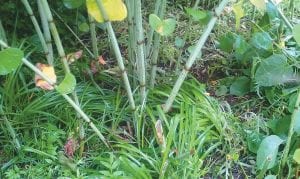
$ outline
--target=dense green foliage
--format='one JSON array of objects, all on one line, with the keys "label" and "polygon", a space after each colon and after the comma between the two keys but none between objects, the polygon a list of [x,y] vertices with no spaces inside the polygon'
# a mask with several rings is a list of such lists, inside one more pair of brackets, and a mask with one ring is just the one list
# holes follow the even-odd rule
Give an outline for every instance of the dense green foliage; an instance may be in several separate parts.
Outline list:
[{"label": "dense green foliage", "polygon": [[[42,0],[32,1],[5,1],[0,8],[0,178],[172,178],[299,178],[300,146],[300,119],[299,65],[300,55],[300,0],[292,0],[279,3],[271,1],[257,0],[244,1],[192,0],[149,0],[123,1],[127,9],[127,18],[123,20],[123,14],[113,14],[119,10],[111,11],[109,2],[119,3],[121,8],[123,0],[68,0],[50,1]],[[85,7],[86,2],[92,4],[93,13]],[[101,24],[95,21],[97,12],[102,19]],[[55,69],[55,74],[50,73]]]}]

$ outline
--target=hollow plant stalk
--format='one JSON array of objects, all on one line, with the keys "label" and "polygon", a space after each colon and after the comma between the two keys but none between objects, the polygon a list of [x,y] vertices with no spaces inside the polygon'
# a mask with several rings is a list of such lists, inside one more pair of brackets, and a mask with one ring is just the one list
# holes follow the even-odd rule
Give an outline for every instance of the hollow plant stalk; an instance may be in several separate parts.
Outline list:
[{"label": "hollow plant stalk", "polygon": [[112,27],[112,25],[108,18],[106,11],[101,0],[96,0],[97,4],[103,18],[106,23],[107,30],[111,41],[112,43],[113,49],[117,59],[118,65],[122,73],[122,76],[125,86],[129,100],[130,105],[132,110],[135,110],[135,103],[134,101],[132,92],[128,77],[124,64],[123,60],[116,36]]},{"label": "hollow plant stalk", "polygon": [[269,2],[273,5],[274,5],[275,9],[276,8],[279,15],[291,32],[293,30],[293,26],[292,25],[283,13],[278,7],[278,6],[274,4],[274,3],[273,0],[269,0]]},{"label": "hollow plant stalk", "polygon": [[289,131],[286,144],[284,149],[283,152],[283,156],[281,162],[281,170],[285,166],[288,158],[291,142],[292,137],[294,133],[294,129],[297,117],[298,118],[299,118],[300,108],[300,90],[299,88],[297,99],[295,104],[293,114],[292,112],[291,120],[290,124]]},{"label": "hollow plant stalk", "polygon": [[[42,0],[42,3],[41,3],[49,24],[50,30],[51,32],[55,43],[64,68],[65,73],[71,73],[64,49],[59,35],[55,24],[54,23],[52,14],[48,4],[47,0]],[[72,96],[75,102],[76,106],[80,108],[80,105],[78,97],[75,90],[72,92]],[[83,126],[79,120],[79,133],[81,137],[84,136],[84,130]],[[84,118],[86,116],[82,116],[76,109],[77,113],[77,117],[80,118],[80,117]],[[84,141],[82,140],[80,140],[80,144],[78,145],[82,146],[84,145]],[[62,95],[65,96],[70,97],[67,95]],[[90,126],[93,128],[94,125]]]},{"label": "hollow plant stalk", "polygon": [[[150,58],[151,53],[152,49],[153,37],[154,39],[153,35],[154,37],[154,29],[152,28],[150,28],[147,34],[148,34],[147,38],[146,53],[146,57],[149,58]],[[161,6],[162,0],[156,0],[155,5],[154,14],[158,15],[161,8]]]},{"label": "hollow plant stalk", "polygon": [[145,56],[144,51],[145,43],[143,26],[142,21],[142,7],[141,0],[135,0],[135,17],[137,40],[137,66],[138,68],[137,69],[139,78],[140,88],[141,100],[141,104],[143,104],[145,102],[146,98],[146,79],[145,60]]},{"label": "hollow plant stalk", "polygon": [[164,112],[168,112],[170,109],[177,95],[179,90],[187,75],[191,67],[197,58],[197,57],[201,52],[201,50],[205,43],[213,28],[216,23],[217,19],[221,14],[226,5],[229,3],[229,0],[222,0],[218,6],[215,10],[215,14],[210,20],[206,27],[206,28],[198,41],[195,48],[193,52],[188,59],[184,67],[175,84],[169,96],[169,97],[163,106]]},{"label": "hollow plant stalk", "polygon": [[41,0],[37,0],[38,8],[40,16],[43,32],[48,49],[50,58],[53,59],[54,59],[53,52],[52,42],[49,26],[47,18],[42,6]]},{"label": "hollow plant stalk", "polygon": [[[156,33],[154,34],[153,51],[152,49],[151,63],[152,67],[151,69],[150,86],[150,88],[153,88],[155,84],[156,75],[157,71],[157,67],[160,45],[161,38],[160,34]],[[167,1],[166,0],[162,0],[158,11],[158,16],[162,19],[164,16],[166,8]]]},{"label": "hollow plant stalk", "polygon": [[[109,146],[104,137],[102,134],[91,120],[84,112],[79,105],[77,105],[75,101],[66,94],[61,94],[66,100],[75,110],[89,125],[92,129],[107,147],[109,147]],[[54,86],[54,87],[57,91],[57,87],[58,87],[53,80],[52,80],[45,74],[41,71],[25,58],[22,58],[22,62],[34,72],[40,76],[41,76],[43,80]],[[0,39],[0,45],[4,47],[4,48],[8,48],[8,46],[4,41]]]},{"label": "hollow plant stalk", "polygon": [[45,54],[47,60],[50,65],[53,65],[53,58],[51,58],[46,41],[40,27],[36,18],[33,13],[32,9],[28,1],[29,0],[21,0],[25,7],[27,12],[29,15],[36,31],[40,41]]},{"label": "hollow plant stalk", "polygon": [[[135,19],[134,12],[135,8],[134,7],[134,1],[130,0],[125,0],[128,10],[128,16],[127,20],[128,26],[128,36],[129,34],[128,41],[128,53],[129,61],[131,64],[129,67],[132,72],[135,72],[136,56],[136,37],[134,20]],[[133,86],[136,86],[136,80],[133,74],[132,83],[133,81]]]},{"label": "hollow plant stalk", "polygon": [[95,23],[96,23],[93,17],[88,14],[89,21],[90,27],[90,32],[92,44],[92,46],[94,58],[97,58],[99,56],[99,52],[97,44],[96,29],[96,27]]}]

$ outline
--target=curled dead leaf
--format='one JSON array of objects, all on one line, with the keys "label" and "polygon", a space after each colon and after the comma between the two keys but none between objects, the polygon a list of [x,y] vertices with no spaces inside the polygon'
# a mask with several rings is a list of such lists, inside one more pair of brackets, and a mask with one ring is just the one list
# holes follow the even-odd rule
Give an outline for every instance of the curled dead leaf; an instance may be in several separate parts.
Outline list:
[{"label": "curled dead leaf", "polygon": [[55,84],[57,80],[57,76],[56,78],[54,67],[50,65],[39,63],[37,63],[36,66],[39,70],[43,72],[46,76],[54,82],[55,83],[53,84],[50,84],[46,81],[40,76],[37,74],[35,74],[35,78],[34,79],[36,86],[37,87],[39,87],[45,90],[52,90],[54,89],[54,85]]},{"label": "curled dead leaf", "polygon": [[84,50],[79,50],[79,51],[71,53],[68,54],[66,58],[67,58],[68,63],[70,64],[74,62],[80,58],[82,57],[83,51]]},{"label": "curled dead leaf", "polygon": [[98,60],[99,64],[106,65],[106,61],[105,61],[103,56],[101,54],[98,58]]},{"label": "curled dead leaf", "polygon": [[164,136],[163,131],[161,120],[158,120],[155,124],[156,133],[158,140],[159,144],[163,145],[165,144],[165,140]]}]

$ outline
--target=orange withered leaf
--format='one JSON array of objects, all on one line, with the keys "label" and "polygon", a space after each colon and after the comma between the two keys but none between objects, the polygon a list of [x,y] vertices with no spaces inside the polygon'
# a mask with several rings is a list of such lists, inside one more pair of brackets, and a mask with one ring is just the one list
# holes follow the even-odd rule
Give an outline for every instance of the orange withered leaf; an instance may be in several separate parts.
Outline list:
[{"label": "orange withered leaf", "polygon": [[[38,64],[37,62],[36,67],[41,71],[50,79],[55,83],[56,83],[57,79],[54,69],[54,67],[50,65],[39,63]],[[35,75],[35,81],[36,87],[39,87],[45,90],[53,90],[54,88],[54,84],[50,84],[41,77],[40,75],[36,74]]]}]

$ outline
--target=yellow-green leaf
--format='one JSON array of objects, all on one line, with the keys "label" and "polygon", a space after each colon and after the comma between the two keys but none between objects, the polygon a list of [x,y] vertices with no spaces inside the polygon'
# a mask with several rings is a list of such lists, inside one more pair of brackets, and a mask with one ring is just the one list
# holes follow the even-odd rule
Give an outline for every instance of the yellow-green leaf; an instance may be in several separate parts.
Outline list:
[{"label": "yellow-green leaf", "polygon": [[233,5],[233,12],[235,13],[236,23],[236,28],[237,30],[240,26],[240,20],[243,16],[244,18],[245,13],[243,7],[242,8],[243,4],[243,1],[241,1]]},{"label": "yellow-green leaf", "polygon": [[[105,10],[107,14],[109,22],[110,21],[120,21],[124,20],[127,16],[127,9],[125,5],[122,0],[101,0],[103,4]],[[86,0],[87,10],[88,8],[88,13],[98,22],[103,22],[105,21],[98,7],[96,0]]]},{"label": "yellow-green leaf", "polygon": [[64,79],[56,89],[59,93],[64,94],[68,94],[73,92],[75,88],[76,84],[76,80],[74,76],[75,75],[70,74],[72,73],[67,73]]},{"label": "yellow-green leaf", "polygon": [[251,3],[262,13],[264,13],[266,9],[266,4],[265,0],[250,0]]}]

